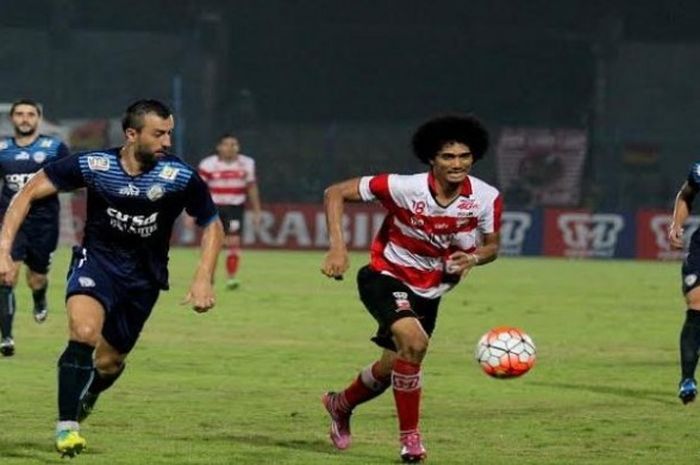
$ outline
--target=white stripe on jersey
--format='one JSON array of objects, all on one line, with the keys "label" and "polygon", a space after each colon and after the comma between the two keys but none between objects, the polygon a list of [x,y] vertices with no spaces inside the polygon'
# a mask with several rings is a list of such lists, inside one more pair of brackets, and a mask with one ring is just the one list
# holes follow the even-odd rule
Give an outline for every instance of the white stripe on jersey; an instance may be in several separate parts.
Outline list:
[{"label": "white stripe on jersey", "polygon": [[443,266],[443,259],[437,258],[427,257],[415,254],[404,248],[389,241],[384,250],[384,257],[391,261],[391,262],[404,267],[410,267],[422,271],[430,271],[441,270]]}]

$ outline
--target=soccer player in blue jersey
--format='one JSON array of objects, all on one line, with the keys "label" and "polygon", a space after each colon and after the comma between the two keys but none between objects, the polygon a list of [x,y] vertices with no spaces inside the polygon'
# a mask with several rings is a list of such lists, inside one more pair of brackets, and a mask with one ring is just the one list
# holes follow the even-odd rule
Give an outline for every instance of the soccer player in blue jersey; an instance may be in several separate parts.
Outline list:
[{"label": "soccer player in blue jersey", "polygon": [[79,424],[91,411],[99,394],[111,386],[124,370],[125,362],[154,306],[161,290],[168,290],[168,262],[169,241],[174,221],[184,209],[203,230],[201,241],[201,255],[186,299],[196,312],[205,312],[214,306],[215,298],[212,282],[218,253],[223,241],[223,229],[208,189],[195,170],[174,155],[168,154],[174,122],[171,112],[164,104],[154,100],[140,100],[128,106],[122,122],[126,142],[121,148],[79,153],[49,165],[35,175],[15,197],[7,211],[0,235],[0,276],[6,275],[13,269],[9,252],[18,230],[32,203],[56,193],[85,187],[87,191],[87,215],[82,246],[75,248],[68,278],[66,303],[69,327],[69,343],[58,361],[58,421],[56,429],[56,448],[62,455],[73,456],[84,449],[86,442],[79,432]]},{"label": "soccer player in blue jersey", "polygon": [[[700,348],[700,229],[691,236],[689,251],[682,265],[682,291],[685,297],[687,309],[686,316],[680,335],[680,348],[681,380],[679,386],[679,398],[685,404],[694,401],[697,395],[697,383],[695,375]],[[700,162],[693,164],[687,178],[676,196],[673,213],[672,222],[669,228],[669,241],[671,248],[680,250],[684,248],[683,231],[683,225],[690,214],[693,202],[700,189]]]},{"label": "soccer player in blue jersey", "polygon": [[[47,276],[52,254],[57,246],[59,231],[59,203],[57,195],[52,195],[33,205],[18,233],[11,251],[11,256],[14,262],[14,269],[0,285],[0,355],[11,356],[16,351],[12,331],[15,310],[15,298],[13,290],[17,282],[21,264],[25,263],[27,267],[26,280],[33,294],[34,306],[33,313],[35,321],[42,323],[47,317],[46,293],[48,284]],[[37,102],[27,99],[22,99],[14,102],[11,107],[9,116],[14,129],[14,136],[0,138],[0,175],[4,181],[0,197],[0,218],[2,218],[12,198],[34,174],[48,163],[69,155],[66,145],[55,137],[40,134],[38,130],[42,114],[41,109]]]}]

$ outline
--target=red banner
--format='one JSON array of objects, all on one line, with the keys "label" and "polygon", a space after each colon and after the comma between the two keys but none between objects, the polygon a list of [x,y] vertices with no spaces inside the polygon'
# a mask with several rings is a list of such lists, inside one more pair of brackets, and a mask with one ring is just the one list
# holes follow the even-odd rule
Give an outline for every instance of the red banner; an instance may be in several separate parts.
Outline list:
[{"label": "red banner", "polygon": [[688,247],[691,235],[700,227],[700,216],[692,216],[687,219],[684,226],[684,236],[685,246],[683,251],[671,250],[668,238],[668,231],[672,218],[671,214],[666,210],[641,210],[637,212],[636,222],[637,226],[637,257],[647,259],[662,259],[666,260],[679,259],[683,258],[687,252]]},{"label": "red banner", "polygon": [[626,257],[630,258],[634,256],[634,243],[626,239],[633,228],[628,214],[618,213],[599,213],[581,210],[546,209],[544,215],[544,232],[543,253],[546,255],[584,258],[591,257],[599,258]]}]

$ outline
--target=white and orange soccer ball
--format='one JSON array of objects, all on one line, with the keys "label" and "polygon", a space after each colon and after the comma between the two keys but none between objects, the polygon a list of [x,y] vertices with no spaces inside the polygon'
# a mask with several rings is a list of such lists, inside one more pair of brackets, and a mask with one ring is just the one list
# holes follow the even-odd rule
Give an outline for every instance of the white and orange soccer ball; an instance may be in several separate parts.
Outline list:
[{"label": "white and orange soccer ball", "polygon": [[477,344],[475,356],[483,371],[490,376],[497,378],[511,378],[520,376],[526,373],[534,366],[536,358],[536,348],[534,343],[528,335],[517,327],[501,326],[492,329],[483,335]]}]

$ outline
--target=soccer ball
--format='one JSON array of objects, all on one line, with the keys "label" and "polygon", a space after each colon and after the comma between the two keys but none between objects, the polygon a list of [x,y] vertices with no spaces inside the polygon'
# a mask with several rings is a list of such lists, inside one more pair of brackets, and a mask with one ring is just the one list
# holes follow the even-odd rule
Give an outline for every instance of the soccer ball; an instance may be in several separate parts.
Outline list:
[{"label": "soccer ball", "polygon": [[511,378],[523,375],[533,367],[536,357],[536,349],[533,341],[526,333],[516,327],[500,326],[492,329],[483,335],[477,344],[475,356],[483,371],[490,376],[497,378]]}]

